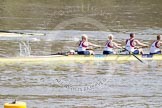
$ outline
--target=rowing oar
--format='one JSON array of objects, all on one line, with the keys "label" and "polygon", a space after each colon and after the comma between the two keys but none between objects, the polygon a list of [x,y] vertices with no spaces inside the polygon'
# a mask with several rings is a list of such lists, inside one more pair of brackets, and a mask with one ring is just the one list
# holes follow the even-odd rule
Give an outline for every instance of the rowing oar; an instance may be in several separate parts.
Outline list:
[{"label": "rowing oar", "polygon": [[0,32],[9,33],[21,34],[24,35],[22,34],[29,35],[35,35],[42,36],[43,35],[44,36],[46,34],[42,33],[28,33],[18,32],[12,31],[0,30]]},{"label": "rowing oar", "polygon": [[[50,55],[69,55],[71,53],[75,54],[76,52],[77,54],[78,50],[69,50],[71,51],[62,52],[58,52]],[[85,50],[94,50],[100,48],[104,48],[100,46],[99,47],[89,48]]]},{"label": "rowing oar", "polygon": [[71,51],[62,52],[58,52],[50,55],[61,55],[66,56],[70,54],[74,54],[78,52],[77,50],[69,50]]},{"label": "rowing oar", "polygon": [[56,52],[58,53],[50,54],[51,55],[67,55],[67,52]]},{"label": "rowing oar", "polygon": [[145,63],[140,59],[134,54],[125,48],[122,49],[125,49],[127,51],[131,54],[142,63]]}]

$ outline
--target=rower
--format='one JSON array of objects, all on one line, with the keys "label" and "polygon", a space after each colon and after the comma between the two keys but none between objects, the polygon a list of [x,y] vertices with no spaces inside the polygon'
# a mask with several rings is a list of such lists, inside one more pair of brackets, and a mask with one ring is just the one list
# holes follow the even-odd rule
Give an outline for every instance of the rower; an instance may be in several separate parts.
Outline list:
[{"label": "rower", "polygon": [[161,54],[160,45],[161,47],[162,43],[160,40],[161,39],[160,35],[157,35],[157,40],[153,42],[150,49],[150,53],[151,55],[156,54]]},{"label": "rower", "polygon": [[103,54],[106,55],[111,54],[115,54],[116,52],[115,53],[114,48],[123,48],[120,46],[121,45],[114,42],[113,41],[113,35],[111,34],[109,34],[108,39],[105,45],[105,47],[103,51]]},{"label": "rower", "polygon": [[[133,38],[135,37],[135,34],[133,33],[130,34],[130,38],[126,40],[126,50],[128,50],[128,51],[126,51],[127,54],[130,54],[130,52],[134,54],[143,54],[143,51],[142,48],[136,48],[136,45],[140,45],[140,46],[147,47],[147,45],[143,43],[141,43],[139,40]],[[136,48],[136,49],[135,48]]]},{"label": "rower", "polygon": [[91,49],[87,49],[90,47],[88,46],[101,47],[99,45],[93,44],[89,42],[88,41],[88,36],[85,34],[83,34],[82,37],[82,41],[80,41],[78,49],[78,54],[81,55],[93,55],[94,53]]}]

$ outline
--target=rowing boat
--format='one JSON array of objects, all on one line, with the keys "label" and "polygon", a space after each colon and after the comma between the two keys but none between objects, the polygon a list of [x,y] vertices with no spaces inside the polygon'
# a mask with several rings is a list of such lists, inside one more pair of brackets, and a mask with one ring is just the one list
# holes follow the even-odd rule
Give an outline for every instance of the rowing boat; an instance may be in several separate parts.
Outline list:
[{"label": "rowing boat", "polygon": [[[92,55],[59,55],[41,56],[30,56],[30,48],[28,38],[26,42],[27,43],[20,41],[19,45],[20,47],[20,57],[10,57],[6,58],[0,57],[0,63],[11,63],[28,62],[32,63],[41,62],[47,62],[64,61],[98,61],[133,61],[138,60],[142,62],[142,61],[147,60],[153,60],[158,61],[162,60],[162,55],[151,55],[147,54],[141,55],[133,55],[135,54],[127,55],[122,54],[110,55],[104,55],[100,54]],[[0,38],[9,37],[15,37],[16,40],[18,40],[17,38],[23,39],[21,38],[23,37],[39,36],[43,36],[46,34],[40,33],[28,33],[12,32],[6,31],[8,32],[1,31],[0,34]],[[23,41],[25,41],[24,39]],[[26,56],[23,56],[24,55]]]},{"label": "rowing boat", "polygon": [[[59,55],[43,56],[34,56],[20,57],[16,57],[2,58],[1,56],[0,61],[0,63],[20,62],[34,62],[32,63],[37,62],[48,62],[63,61],[61,62],[67,61],[65,62],[70,61],[136,61],[137,59],[132,55],[106,55],[99,54],[95,55]],[[162,56],[161,54],[157,55],[153,55],[146,54],[142,55],[137,55],[138,58],[144,61],[145,60],[151,60],[158,61],[162,61]]]}]

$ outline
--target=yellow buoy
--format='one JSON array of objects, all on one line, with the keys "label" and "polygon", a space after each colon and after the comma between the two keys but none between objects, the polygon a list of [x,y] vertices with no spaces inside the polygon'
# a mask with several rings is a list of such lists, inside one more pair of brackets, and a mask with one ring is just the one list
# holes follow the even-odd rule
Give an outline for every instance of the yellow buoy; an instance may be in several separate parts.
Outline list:
[{"label": "yellow buoy", "polygon": [[26,108],[26,103],[24,102],[16,101],[16,103],[6,103],[4,104],[4,108]]}]

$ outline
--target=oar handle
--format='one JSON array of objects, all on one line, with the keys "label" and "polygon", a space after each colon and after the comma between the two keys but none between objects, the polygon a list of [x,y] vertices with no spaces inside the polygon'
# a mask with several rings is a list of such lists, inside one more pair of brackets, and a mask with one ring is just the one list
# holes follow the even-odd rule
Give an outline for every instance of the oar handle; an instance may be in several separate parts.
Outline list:
[{"label": "oar handle", "polygon": [[138,46],[134,47],[137,49],[142,48],[148,48],[150,46],[147,45],[145,46]]}]

